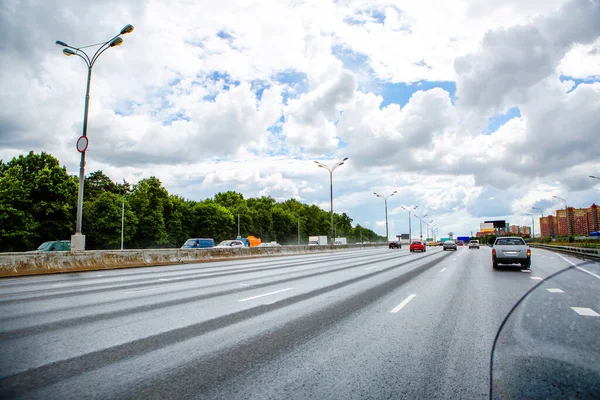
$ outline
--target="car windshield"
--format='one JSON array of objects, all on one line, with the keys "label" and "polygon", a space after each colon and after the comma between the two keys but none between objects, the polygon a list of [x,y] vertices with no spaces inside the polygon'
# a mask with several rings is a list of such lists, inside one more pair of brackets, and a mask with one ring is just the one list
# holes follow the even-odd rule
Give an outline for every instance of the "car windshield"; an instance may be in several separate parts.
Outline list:
[{"label": "car windshield", "polygon": [[525,243],[522,239],[518,238],[501,238],[497,240],[495,244],[498,245],[525,245]]},{"label": "car windshield", "polygon": [[45,251],[49,250],[52,246],[54,242],[44,242],[36,249],[40,251]]},{"label": "car windshield", "polygon": [[234,242],[230,240],[226,240],[221,242],[217,245],[221,247],[226,246],[231,246]]},{"label": "car windshield", "polygon": [[187,240],[184,244],[184,246],[193,246],[197,244],[198,244],[198,240],[196,239],[191,239]]}]

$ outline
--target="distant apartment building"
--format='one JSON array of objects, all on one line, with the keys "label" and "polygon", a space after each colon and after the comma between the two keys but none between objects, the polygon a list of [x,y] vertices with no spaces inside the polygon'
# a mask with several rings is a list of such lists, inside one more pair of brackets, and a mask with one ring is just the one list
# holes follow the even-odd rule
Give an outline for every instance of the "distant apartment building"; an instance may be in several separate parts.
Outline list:
[{"label": "distant apartment building", "polygon": [[591,232],[600,231],[600,211],[595,203],[588,208],[576,208],[570,207],[566,210],[562,209],[556,211],[556,216],[551,215],[540,219],[540,230],[542,236],[589,236]]},{"label": "distant apartment building", "polygon": [[510,233],[514,235],[518,235],[520,232],[519,226],[517,225],[510,225],[509,229]]},{"label": "distant apartment building", "polygon": [[556,236],[557,229],[557,221],[556,217],[550,215],[539,219],[539,224],[542,237],[552,236],[550,237]]},{"label": "distant apartment building", "polygon": [[531,236],[531,228],[528,226],[522,226],[521,225],[520,230],[521,235],[526,236]]},{"label": "distant apartment building", "polygon": [[587,228],[588,232],[596,232],[600,231],[600,211],[596,204],[592,204],[590,208],[586,209],[586,216]]}]

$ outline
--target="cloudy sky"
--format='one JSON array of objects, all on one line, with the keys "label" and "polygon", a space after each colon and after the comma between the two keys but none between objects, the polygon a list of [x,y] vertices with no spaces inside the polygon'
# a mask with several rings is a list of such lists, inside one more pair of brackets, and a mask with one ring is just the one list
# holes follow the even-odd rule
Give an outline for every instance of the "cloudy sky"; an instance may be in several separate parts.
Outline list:
[{"label": "cloudy sky", "polygon": [[[114,180],[134,182],[154,174],[170,192],[199,201],[220,191],[237,190],[247,197],[269,195],[279,200],[293,198],[329,209],[329,175],[312,161],[329,164],[350,157],[334,174],[334,209],[347,212],[356,222],[385,234],[384,202],[372,194],[399,192],[388,200],[391,235],[408,232],[408,214],[401,207],[416,206],[445,233],[470,234],[485,219],[505,219],[514,224],[531,224],[531,206],[542,208],[547,215],[563,204],[551,196],[565,197],[571,206],[584,207],[600,202],[600,182],[587,176],[600,174],[600,0],[380,0],[283,0],[81,1],[67,0],[27,1],[3,0],[0,5],[0,160],[33,150],[51,152],[75,175],[79,167],[75,142],[80,137],[87,70],[81,58],[63,56],[56,39],[76,47],[107,41],[130,22],[136,31],[123,36],[124,44],[104,52],[93,69],[88,134],[87,171],[102,170]],[[419,233],[418,221],[413,220],[413,232]]]}]

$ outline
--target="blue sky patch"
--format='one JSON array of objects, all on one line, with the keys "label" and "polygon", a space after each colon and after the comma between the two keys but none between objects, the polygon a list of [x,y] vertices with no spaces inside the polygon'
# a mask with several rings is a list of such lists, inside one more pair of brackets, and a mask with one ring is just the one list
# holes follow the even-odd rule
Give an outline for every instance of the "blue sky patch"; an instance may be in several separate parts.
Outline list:
[{"label": "blue sky patch", "polygon": [[489,123],[487,129],[482,133],[489,135],[495,132],[503,125],[511,119],[521,117],[521,113],[519,107],[513,107],[507,112],[503,114],[498,115],[488,119]]},{"label": "blue sky patch", "polygon": [[234,37],[228,33],[222,30],[217,33],[217,35],[218,37],[224,39],[231,39]]},{"label": "blue sky patch", "polygon": [[600,76],[592,77],[585,79],[581,79],[563,75],[562,74],[559,78],[561,82],[563,82],[569,80],[573,81],[575,83],[573,86],[567,93],[569,93],[576,89],[580,84],[585,83],[590,84],[588,83],[600,82]]},{"label": "blue sky patch", "polygon": [[408,103],[412,95],[418,91],[426,91],[435,88],[440,88],[448,92],[453,105],[455,101],[456,83],[449,81],[421,81],[410,84],[402,83],[390,83],[378,80],[376,84],[369,89],[374,93],[383,96],[383,101],[380,107],[383,108],[390,104],[399,104],[402,108]]}]

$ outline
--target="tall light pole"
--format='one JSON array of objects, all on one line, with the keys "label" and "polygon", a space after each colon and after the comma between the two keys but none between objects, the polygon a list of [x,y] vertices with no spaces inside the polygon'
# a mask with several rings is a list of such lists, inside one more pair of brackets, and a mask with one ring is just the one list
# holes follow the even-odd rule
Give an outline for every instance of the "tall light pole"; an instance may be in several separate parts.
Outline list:
[{"label": "tall light pole", "polygon": [[421,219],[425,217],[429,214],[426,213],[420,216],[416,215],[414,216],[420,220],[420,239],[422,242],[422,226],[423,220]]},{"label": "tall light pole", "polygon": [[[131,32],[135,29],[132,25],[128,24],[115,36],[109,40],[101,44],[77,47],[70,46],[61,41],[55,41],[57,45],[63,47],[63,54],[70,56],[76,55],[83,59],[88,69],[87,83],[84,107],[84,111],[82,135],[77,142],[77,149],[81,154],[79,177],[76,229],[75,233],[71,238],[71,251],[79,251],[85,249],[85,235],[82,234],[82,221],[83,203],[85,170],[85,155],[88,145],[87,133],[90,85],[91,81],[92,69],[99,56],[109,48],[118,46],[122,44],[123,40],[120,36]],[[100,46],[91,58],[81,49],[95,46]]]},{"label": "tall light pole", "polygon": [[554,196],[552,197],[563,201],[565,206],[565,214],[567,226],[567,236],[570,236],[570,228],[568,212],[568,208],[566,200],[557,196]]},{"label": "tall light pole", "polygon": [[410,214],[411,213],[416,210],[420,206],[412,206],[409,208],[403,207],[405,206],[400,206],[404,211],[408,211],[408,243],[412,243],[412,228]]},{"label": "tall light pole", "polygon": [[377,194],[379,193],[374,192],[375,195],[380,198],[384,199],[385,209],[386,231],[386,242],[390,241],[389,240],[388,220],[387,207],[387,200],[390,196],[391,197],[397,193],[397,191],[395,191],[387,196],[384,196]]},{"label": "tall light pole", "polygon": [[433,223],[433,220],[428,221],[430,222],[426,222],[427,230],[426,241],[428,237],[429,239],[430,234],[429,236],[429,232],[430,224]]},{"label": "tall light pole", "polygon": [[[542,220],[544,219],[544,217],[543,210],[541,208],[533,207],[532,206],[532,210],[535,210],[540,212]],[[541,226],[542,222],[540,220],[540,225],[539,229],[540,233],[540,239],[542,239],[542,234],[541,229],[542,231]]]},{"label": "tall light pole", "polygon": [[333,171],[340,166],[343,165],[346,160],[348,160],[348,156],[342,160],[338,162],[331,167],[317,161],[313,161],[318,165],[318,167],[326,169],[329,173],[330,177],[330,214],[331,236],[331,243],[333,246],[334,238],[333,212],[333,198],[332,183],[332,179]]},{"label": "tall light pole", "polygon": [[123,197],[122,202],[122,212],[121,237],[121,250],[125,249],[124,248],[124,208],[125,202]]}]

